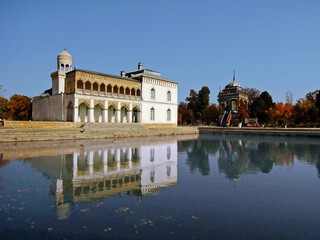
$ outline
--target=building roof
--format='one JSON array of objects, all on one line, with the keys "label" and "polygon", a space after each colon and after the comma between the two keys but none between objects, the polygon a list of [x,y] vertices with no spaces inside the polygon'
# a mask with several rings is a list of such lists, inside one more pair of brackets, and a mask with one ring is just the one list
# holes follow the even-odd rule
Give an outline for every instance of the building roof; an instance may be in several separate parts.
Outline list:
[{"label": "building roof", "polygon": [[126,73],[126,77],[127,76],[131,78],[146,77],[154,78],[155,79],[162,80],[168,82],[177,84],[177,83],[167,79],[163,77],[162,77],[160,73],[153,70],[147,69],[141,69]]},{"label": "building roof", "polygon": [[134,79],[126,77],[122,77],[120,76],[109,74],[93,71],[84,69],[76,69],[74,70],[73,70],[67,73],[67,74],[69,73],[78,71],[81,72],[93,74],[103,76],[115,78],[122,79],[129,81],[141,83],[141,81]]}]

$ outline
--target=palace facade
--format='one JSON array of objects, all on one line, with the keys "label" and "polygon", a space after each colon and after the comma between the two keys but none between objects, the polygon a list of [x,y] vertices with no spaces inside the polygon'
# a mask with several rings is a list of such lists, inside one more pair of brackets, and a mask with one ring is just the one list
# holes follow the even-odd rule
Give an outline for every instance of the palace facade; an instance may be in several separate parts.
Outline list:
[{"label": "palace facade", "polygon": [[40,96],[33,98],[33,120],[38,121],[59,121],[82,122],[126,123],[165,124],[177,125],[177,108],[178,84],[162,77],[160,73],[149,69],[144,69],[140,61],[137,70],[126,73],[122,70],[120,76],[102,73],[81,69],[72,69],[72,56],[66,51],[62,51],[57,58],[57,71],[51,73],[52,83],[52,88],[46,91]]}]

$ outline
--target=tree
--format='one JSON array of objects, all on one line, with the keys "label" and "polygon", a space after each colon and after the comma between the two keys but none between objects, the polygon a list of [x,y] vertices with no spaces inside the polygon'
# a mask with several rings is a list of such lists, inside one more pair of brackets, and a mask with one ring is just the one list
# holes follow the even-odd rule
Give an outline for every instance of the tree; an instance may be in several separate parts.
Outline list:
[{"label": "tree", "polygon": [[190,109],[187,108],[187,104],[183,102],[180,102],[178,109],[178,123],[181,124],[185,124],[185,123],[189,124],[194,122],[194,118],[193,113]]},{"label": "tree", "polygon": [[14,120],[31,120],[32,116],[32,103],[30,98],[26,96],[14,94],[10,99],[9,105],[11,112],[11,118]]},{"label": "tree", "polygon": [[5,98],[0,96],[0,119],[8,119],[10,118],[10,114],[9,101]]},{"label": "tree", "polygon": [[293,106],[291,106],[288,104],[284,104],[282,102],[274,104],[274,106],[269,108],[266,112],[272,124],[279,126],[283,125],[287,125],[291,124],[291,119],[293,111]]},{"label": "tree", "polygon": [[293,102],[292,92],[291,91],[287,91],[289,92],[286,92],[286,104],[288,104],[292,106]]},{"label": "tree", "polygon": [[260,91],[254,88],[244,88],[243,90],[248,96],[248,104],[250,107],[252,103],[258,99],[260,95]]},{"label": "tree", "polygon": [[308,100],[314,103],[316,102],[317,95],[320,93],[320,90],[316,90],[312,92],[310,92],[305,96],[306,100]]},{"label": "tree", "polygon": [[248,108],[247,110],[247,105],[241,100],[239,101],[238,110],[238,118],[241,123],[244,118],[248,118],[249,117]]},{"label": "tree", "polygon": [[198,95],[198,107],[197,105],[198,110],[200,113],[200,117],[203,122],[205,119],[205,114],[207,107],[208,109],[209,103],[209,97],[210,91],[208,87],[204,86],[199,92]]},{"label": "tree", "polygon": [[190,109],[193,113],[194,117],[197,118],[197,113],[198,99],[198,95],[195,90],[191,89],[189,95],[190,96],[185,99],[188,103],[187,105],[188,109]]},{"label": "tree", "polygon": [[309,111],[313,105],[313,104],[312,100],[303,98],[302,99],[298,99],[297,103],[294,105],[293,110],[293,120],[295,124],[302,124],[309,123],[310,121]]},{"label": "tree", "polygon": [[319,110],[316,106],[317,105],[312,105],[312,106],[308,112],[309,117],[311,122],[314,123],[318,120]]},{"label": "tree", "polygon": [[218,107],[214,104],[210,104],[206,110],[205,115],[205,120],[208,125],[213,124],[211,123],[216,123],[217,118],[218,120],[219,111]]},{"label": "tree", "polygon": [[318,114],[320,118],[320,91],[317,95],[315,104],[319,111]]},{"label": "tree", "polygon": [[251,117],[258,118],[258,121],[261,123],[268,123],[269,119],[267,113],[266,115],[266,110],[267,110],[275,105],[274,104],[271,96],[267,91],[263,91],[257,100],[253,102],[250,109],[251,111]]},{"label": "tree", "polygon": [[192,88],[190,91],[189,97],[185,98],[188,103],[187,107],[192,111],[195,119],[198,120],[204,121],[205,119],[205,112],[207,108],[209,105],[209,97],[210,91],[208,87],[204,86],[198,93],[194,90]]}]

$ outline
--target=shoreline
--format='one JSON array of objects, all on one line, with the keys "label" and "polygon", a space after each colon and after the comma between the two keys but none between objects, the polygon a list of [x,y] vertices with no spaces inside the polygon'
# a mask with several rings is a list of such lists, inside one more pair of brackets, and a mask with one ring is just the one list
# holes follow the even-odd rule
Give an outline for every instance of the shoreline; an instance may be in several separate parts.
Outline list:
[{"label": "shoreline", "polygon": [[320,128],[265,128],[245,127],[241,128],[233,127],[212,127],[202,126],[197,128],[199,129],[199,134],[210,134],[233,135],[245,135],[268,136],[294,136],[315,137],[320,137]]},{"label": "shoreline", "polygon": [[138,124],[96,124],[92,123],[86,124],[68,125],[61,123],[44,122],[40,122],[38,128],[37,126],[29,127],[21,127],[21,123],[17,124],[17,127],[5,128],[7,127],[0,127],[0,144],[5,143],[56,141],[82,141],[98,139],[121,139],[139,137],[173,136],[183,135],[202,134],[239,135],[274,136],[289,136],[320,137],[320,128],[249,128],[245,127],[241,128],[233,127],[189,126],[179,126],[175,127],[161,126],[154,126]]}]

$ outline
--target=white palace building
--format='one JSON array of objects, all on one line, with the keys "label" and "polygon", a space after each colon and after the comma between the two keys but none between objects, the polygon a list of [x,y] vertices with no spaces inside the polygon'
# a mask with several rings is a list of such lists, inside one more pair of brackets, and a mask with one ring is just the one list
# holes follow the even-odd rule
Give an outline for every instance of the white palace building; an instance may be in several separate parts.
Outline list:
[{"label": "white palace building", "polygon": [[57,71],[51,73],[52,83],[52,89],[47,90],[40,96],[33,98],[33,121],[54,121],[87,122],[122,123],[164,124],[177,124],[177,112],[178,84],[162,77],[160,73],[149,69],[144,69],[140,61],[137,70],[126,73],[122,70],[120,76],[102,73],[81,69],[76,69],[72,70],[72,56],[66,51],[62,51],[57,58]]}]

